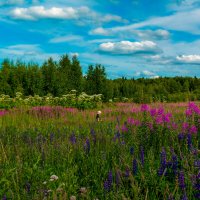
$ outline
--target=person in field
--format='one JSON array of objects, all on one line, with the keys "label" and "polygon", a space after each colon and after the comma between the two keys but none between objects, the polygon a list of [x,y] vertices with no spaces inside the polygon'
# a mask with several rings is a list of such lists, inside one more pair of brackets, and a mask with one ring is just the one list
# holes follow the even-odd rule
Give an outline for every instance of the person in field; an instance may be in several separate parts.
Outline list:
[{"label": "person in field", "polygon": [[101,111],[98,111],[96,116],[96,120],[97,122],[101,121]]}]

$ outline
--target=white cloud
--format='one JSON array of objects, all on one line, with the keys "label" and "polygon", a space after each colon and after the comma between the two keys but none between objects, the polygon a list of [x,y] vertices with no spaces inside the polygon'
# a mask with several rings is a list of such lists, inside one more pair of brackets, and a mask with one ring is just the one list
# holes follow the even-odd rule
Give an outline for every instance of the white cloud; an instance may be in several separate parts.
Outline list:
[{"label": "white cloud", "polygon": [[113,21],[124,23],[128,21],[119,16],[115,15],[108,14],[104,15],[100,13],[96,12],[92,10],[88,7],[87,6],[77,7],[51,7],[47,8],[43,6],[30,6],[32,7],[23,8],[19,7],[14,9],[10,12],[10,17],[21,20],[31,20],[48,19],[52,19],[73,20],[77,20],[77,21],[80,25],[84,25],[86,22],[89,23],[93,23],[98,24],[107,23]]},{"label": "white cloud", "polygon": [[115,27],[106,29],[105,31],[114,32],[123,32],[137,29],[150,26],[154,26],[161,27],[164,29],[180,31],[190,32],[194,34],[200,34],[200,20],[199,22],[200,14],[200,9],[198,8],[190,10],[176,12],[168,16],[159,17],[155,17],[142,22],[136,23],[130,25],[122,26]]},{"label": "white cloud", "polygon": [[135,76],[138,77],[153,78],[154,79],[155,78],[159,78],[159,76],[153,72],[152,71],[144,70],[143,71],[139,71],[135,73]]},{"label": "white cloud", "polygon": [[15,8],[11,13],[12,17],[16,19],[31,20],[36,20],[41,18],[45,18],[64,19],[74,19],[79,17],[78,13],[80,12],[78,11],[83,11],[82,8],[80,8],[76,10],[74,8],[70,7],[63,8],[55,7],[54,7],[47,9],[43,6],[31,6],[33,7],[25,8]]},{"label": "white cloud", "polygon": [[92,30],[88,33],[91,35],[100,35],[107,36],[112,34],[110,31],[105,29],[101,27],[97,28],[93,30]]},{"label": "white cloud", "polygon": [[110,21],[122,22],[126,23],[129,21],[124,19],[120,16],[116,15],[106,14],[108,15],[103,16],[101,20],[103,21],[101,22],[112,22]]},{"label": "white cloud", "polygon": [[200,55],[180,55],[182,56],[178,56],[177,55],[176,60],[183,63],[196,64],[200,64]]},{"label": "white cloud", "polygon": [[115,29],[106,29],[102,27],[97,27],[99,28],[94,29],[89,32],[90,35],[95,35],[110,36],[108,35],[116,36],[124,38],[137,38],[145,40],[151,39],[152,40],[164,40],[169,39],[170,35],[169,31],[163,29],[151,30],[138,30],[134,29],[126,30],[119,30],[115,31]]},{"label": "white cloud", "polygon": [[83,37],[78,35],[67,35],[65,36],[57,37],[50,39],[50,41],[48,42],[53,43],[60,43],[74,41],[81,41],[82,42],[83,41]]},{"label": "white cloud", "polygon": [[2,48],[0,48],[0,56],[3,60],[4,58],[15,59],[20,59],[24,61],[42,62],[50,57],[51,57],[56,60],[58,59],[60,55],[56,53],[47,53],[42,50],[38,44],[21,44],[17,45],[13,45]]},{"label": "white cloud", "polygon": [[119,42],[111,42],[103,43],[99,45],[99,51],[105,53],[123,55],[128,55],[140,53],[143,54],[151,54],[160,53],[161,51],[155,43],[151,41],[132,42],[128,41],[121,41]]}]

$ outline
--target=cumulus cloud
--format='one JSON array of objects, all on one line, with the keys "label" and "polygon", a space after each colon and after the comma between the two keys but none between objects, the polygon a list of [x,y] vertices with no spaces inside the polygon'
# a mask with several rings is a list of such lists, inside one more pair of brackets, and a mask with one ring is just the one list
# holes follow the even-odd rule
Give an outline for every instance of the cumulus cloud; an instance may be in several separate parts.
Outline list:
[{"label": "cumulus cloud", "polygon": [[99,45],[99,51],[103,53],[114,54],[119,55],[123,55],[140,54],[154,54],[161,53],[161,50],[154,42],[150,41],[132,42],[128,41],[121,41],[119,42],[111,42],[103,43]]},{"label": "cumulus cloud", "polygon": [[78,8],[77,10],[71,7],[61,8],[57,7],[47,8],[47,9],[43,6],[31,6],[33,7],[25,8],[16,8],[11,12],[11,16],[16,19],[31,20],[36,20],[41,18],[45,18],[64,19],[74,19],[79,17],[80,13],[84,13],[86,10],[86,8],[82,7],[83,8]]},{"label": "cumulus cloud", "polygon": [[109,14],[104,15],[100,13],[98,13],[92,10],[86,6],[78,7],[51,7],[47,8],[43,6],[30,6],[32,7],[23,8],[19,7],[14,9],[10,12],[10,17],[14,19],[23,20],[37,20],[42,19],[73,20],[77,20],[77,21],[80,25],[84,25],[85,22],[89,23],[94,22],[97,24],[107,23],[113,21],[124,23],[127,22],[126,20],[121,17],[117,15],[113,15]]},{"label": "cumulus cloud", "polygon": [[176,60],[181,63],[196,64],[200,64],[200,55],[181,55],[179,56],[178,57],[177,55]]}]

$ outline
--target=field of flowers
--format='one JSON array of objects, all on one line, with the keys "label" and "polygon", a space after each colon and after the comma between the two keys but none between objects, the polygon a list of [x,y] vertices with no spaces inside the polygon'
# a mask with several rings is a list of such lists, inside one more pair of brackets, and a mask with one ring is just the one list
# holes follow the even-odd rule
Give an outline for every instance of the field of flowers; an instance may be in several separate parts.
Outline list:
[{"label": "field of flowers", "polygon": [[115,199],[157,200],[188,199],[200,199],[200,103],[189,103],[137,105],[129,103],[117,103],[113,106],[105,106],[101,109],[102,113],[100,122],[95,121],[97,110],[80,110],[58,106],[17,107],[10,110],[0,110],[0,199],[35,200],[52,199],[57,200],[68,199],[72,200],[77,199],[106,199],[110,200]]}]

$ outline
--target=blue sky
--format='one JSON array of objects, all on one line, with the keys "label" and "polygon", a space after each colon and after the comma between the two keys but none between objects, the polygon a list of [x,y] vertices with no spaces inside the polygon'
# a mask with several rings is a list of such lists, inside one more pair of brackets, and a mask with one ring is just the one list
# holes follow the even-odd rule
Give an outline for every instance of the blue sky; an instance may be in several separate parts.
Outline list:
[{"label": "blue sky", "polygon": [[94,64],[99,63],[105,66],[108,77],[113,78],[124,76],[128,78],[137,78],[141,77],[154,78],[161,76],[200,76],[200,0],[100,0],[38,0],[0,0],[0,62],[5,58],[16,60],[19,59],[26,62],[31,61],[41,64],[45,60],[52,56],[55,60],[59,60],[60,56],[66,53],[70,56],[77,55],[85,73],[89,64]]}]

